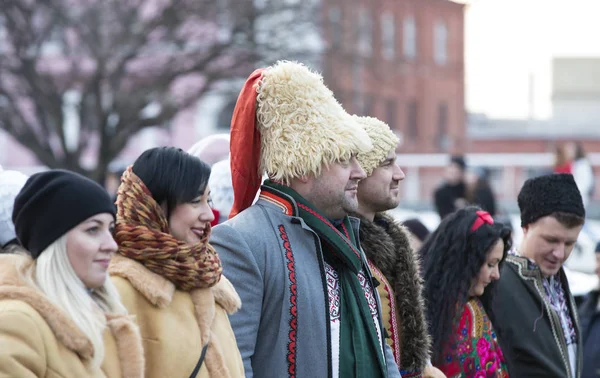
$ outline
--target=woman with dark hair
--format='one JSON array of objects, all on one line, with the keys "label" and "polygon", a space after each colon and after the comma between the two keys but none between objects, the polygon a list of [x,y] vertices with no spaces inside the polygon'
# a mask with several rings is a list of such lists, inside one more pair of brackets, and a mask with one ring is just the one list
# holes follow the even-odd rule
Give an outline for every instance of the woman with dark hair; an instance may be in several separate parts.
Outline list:
[{"label": "woman with dark hair", "polygon": [[212,222],[214,218],[210,205],[210,191],[208,184],[211,168],[199,159],[179,149],[162,147],[145,151],[123,175],[117,195],[117,216],[115,236],[119,249],[111,264],[109,271],[127,309],[137,318],[144,343],[147,378],[230,377],[244,377],[242,360],[227,316],[241,307],[240,299],[230,282],[223,276],[221,262],[217,253],[209,243]]},{"label": "woman with dark hair", "polygon": [[499,279],[500,266],[503,262],[511,245],[510,230],[502,225],[494,222],[490,214],[477,207],[469,207],[459,210],[443,220],[436,231],[431,234],[421,248],[425,282],[425,297],[428,305],[427,312],[433,343],[432,363],[449,377],[508,377],[507,370],[490,318],[484,309],[483,303],[491,300],[495,281]]}]

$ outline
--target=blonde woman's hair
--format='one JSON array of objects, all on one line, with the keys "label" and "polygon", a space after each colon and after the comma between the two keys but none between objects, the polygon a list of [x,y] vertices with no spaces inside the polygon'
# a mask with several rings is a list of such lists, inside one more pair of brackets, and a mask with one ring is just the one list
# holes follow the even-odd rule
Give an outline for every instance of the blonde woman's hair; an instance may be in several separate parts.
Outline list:
[{"label": "blonde woman's hair", "polygon": [[75,272],[69,260],[67,253],[66,233],[49,246],[40,254],[35,263],[31,267],[29,277],[30,283],[36,286],[56,305],[69,315],[82,332],[90,339],[94,349],[92,368],[99,368],[104,358],[103,332],[106,327],[105,313],[127,314],[127,311],[121,302],[118,292],[108,277],[102,286],[90,292]]}]

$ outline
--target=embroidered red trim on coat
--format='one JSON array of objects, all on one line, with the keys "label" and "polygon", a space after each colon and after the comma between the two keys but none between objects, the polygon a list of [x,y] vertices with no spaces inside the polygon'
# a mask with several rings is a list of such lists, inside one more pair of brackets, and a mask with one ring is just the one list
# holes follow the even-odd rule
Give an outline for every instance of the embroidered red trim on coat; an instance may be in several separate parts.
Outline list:
[{"label": "embroidered red trim on coat", "polygon": [[[361,256],[354,246],[350,243],[348,234],[348,238],[344,238],[344,235],[326,219],[316,212],[308,207],[304,205],[299,203],[298,206],[299,207],[308,212],[319,219],[323,222],[330,228],[339,235],[343,237],[342,238],[346,244],[350,247],[357,257],[360,258]],[[347,234],[347,229],[346,232]]]},{"label": "embroidered red trim on coat", "polygon": [[290,283],[290,330],[288,336],[289,339],[288,344],[287,357],[289,378],[296,378],[296,351],[297,329],[297,285],[295,273],[295,263],[292,249],[284,225],[279,225],[278,228],[280,233],[280,237],[283,242],[283,246],[286,252],[288,275]]}]

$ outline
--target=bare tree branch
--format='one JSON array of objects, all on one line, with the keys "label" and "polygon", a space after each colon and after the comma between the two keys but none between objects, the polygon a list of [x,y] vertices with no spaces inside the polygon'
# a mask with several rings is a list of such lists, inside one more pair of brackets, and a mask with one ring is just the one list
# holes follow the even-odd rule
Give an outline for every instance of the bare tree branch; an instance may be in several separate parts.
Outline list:
[{"label": "bare tree branch", "polygon": [[[269,64],[278,59],[292,59],[305,53],[296,43],[310,25],[315,26],[314,11],[302,1],[262,0],[260,7],[254,0],[42,0],[2,0],[0,11],[0,28],[4,28],[5,37],[0,43],[0,127],[33,152],[40,162],[51,168],[62,167],[82,172],[96,179],[102,179],[107,166],[122,150],[133,135],[146,128],[167,126],[181,110],[191,107],[220,81],[244,76],[259,64]],[[73,143],[71,134],[65,129],[68,105],[71,118],[75,114],[79,122],[78,139]],[[96,157],[96,167],[88,171],[81,166],[81,157],[92,152]],[[161,110],[150,117],[143,112],[150,104]],[[79,100],[69,104],[65,102],[67,92]],[[185,91],[178,89],[182,81],[186,83]]]}]

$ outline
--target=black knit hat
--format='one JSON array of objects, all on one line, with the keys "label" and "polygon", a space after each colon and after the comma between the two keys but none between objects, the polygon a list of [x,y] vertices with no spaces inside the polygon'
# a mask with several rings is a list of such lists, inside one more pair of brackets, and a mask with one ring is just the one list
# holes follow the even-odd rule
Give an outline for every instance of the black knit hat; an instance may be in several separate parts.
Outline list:
[{"label": "black knit hat", "polygon": [[97,214],[109,213],[115,217],[116,210],[107,192],[97,183],[76,173],[63,170],[52,170],[32,175],[25,184],[15,199],[12,217],[17,237],[22,245],[29,251],[34,259],[38,257],[42,251],[59,238],[80,223]]},{"label": "black knit hat", "polygon": [[526,181],[523,186],[518,196],[518,203],[521,214],[521,225],[523,227],[534,222],[538,219],[556,212],[561,212],[575,215],[580,217],[585,218],[585,210],[580,192],[571,174],[551,174],[533,178]]}]

